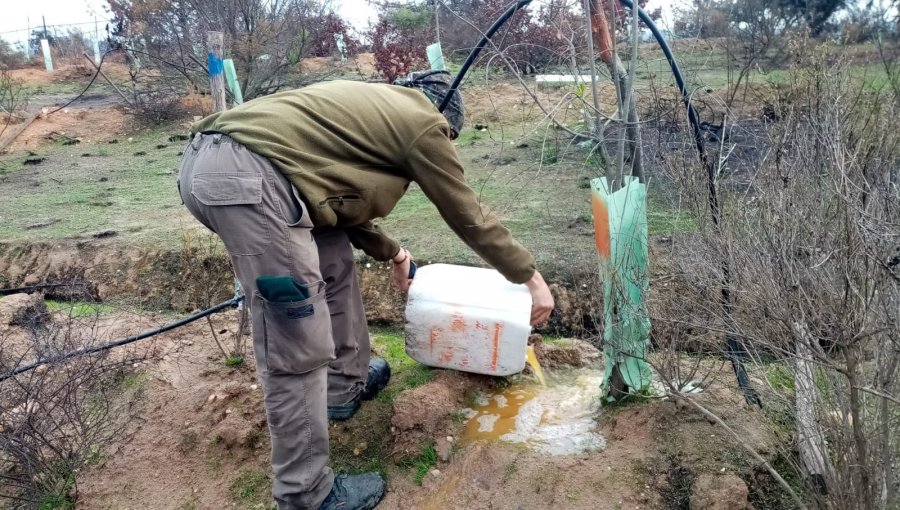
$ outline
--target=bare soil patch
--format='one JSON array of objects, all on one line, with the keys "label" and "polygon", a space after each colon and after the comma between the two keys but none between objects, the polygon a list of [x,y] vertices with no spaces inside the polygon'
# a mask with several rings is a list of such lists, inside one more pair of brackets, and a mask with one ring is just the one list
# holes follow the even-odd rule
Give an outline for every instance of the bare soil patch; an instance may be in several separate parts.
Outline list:
[{"label": "bare soil patch", "polygon": [[[35,119],[29,127],[17,137],[9,147],[7,151],[33,150],[62,138],[77,140],[77,143],[87,143],[106,142],[124,136],[128,131],[129,116],[119,107],[89,108],[72,107],[63,109],[49,115],[42,115]],[[47,108],[51,111],[56,108]]]}]

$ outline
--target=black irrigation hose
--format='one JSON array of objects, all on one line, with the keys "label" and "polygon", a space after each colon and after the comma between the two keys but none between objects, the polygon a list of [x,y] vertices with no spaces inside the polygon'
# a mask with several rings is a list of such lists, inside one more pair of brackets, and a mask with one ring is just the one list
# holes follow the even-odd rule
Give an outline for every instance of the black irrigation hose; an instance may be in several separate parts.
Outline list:
[{"label": "black irrigation hose", "polygon": [[17,368],[0,376],[0,382],[20,374],[50,363],[59,363],[74,358],[106,350],[125,345],[163,333],[182,326],[231,307],[235,307],[245,298],[242,294],[229,300],[202,311],[156,329],[105,344],[90,347],[66,353],[56,357],[39,360],[31,364]]},{"label": "black irrigation hose", "polygon": [[46,283],[38,284],[16,288],[12,288],[0,289],[0,296],[19,293],[29,293],[33,291],[49,288],[67,287],[82,286],[86,286],[87,284],[83,282],[76,282],[72,283]]}]

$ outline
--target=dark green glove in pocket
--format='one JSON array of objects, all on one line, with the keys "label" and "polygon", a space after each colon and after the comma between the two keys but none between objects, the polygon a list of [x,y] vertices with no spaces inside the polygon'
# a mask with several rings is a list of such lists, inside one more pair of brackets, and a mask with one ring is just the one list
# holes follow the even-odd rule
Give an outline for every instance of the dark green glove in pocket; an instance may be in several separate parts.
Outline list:
[{"label": "dark green glove in pocket", "polygon": [[297,283],[291,276],[261,276],[256,279],[257,288],[261,296],[266,300],[270,302],[284,303],[304,301],[310,298],[310,291],[308,287]]}]

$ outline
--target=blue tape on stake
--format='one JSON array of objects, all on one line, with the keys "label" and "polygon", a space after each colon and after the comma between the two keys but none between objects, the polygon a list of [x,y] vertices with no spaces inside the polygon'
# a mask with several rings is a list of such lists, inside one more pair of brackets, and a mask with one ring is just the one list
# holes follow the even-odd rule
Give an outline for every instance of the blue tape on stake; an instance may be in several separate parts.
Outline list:
[{"label": "blue tape on stake", "polygon": [[224,68],[223,63],[223,59],[215,57],[215,56],[211,51],[208,55],[208,60],[209,76],[212,77],[223,73]]}]

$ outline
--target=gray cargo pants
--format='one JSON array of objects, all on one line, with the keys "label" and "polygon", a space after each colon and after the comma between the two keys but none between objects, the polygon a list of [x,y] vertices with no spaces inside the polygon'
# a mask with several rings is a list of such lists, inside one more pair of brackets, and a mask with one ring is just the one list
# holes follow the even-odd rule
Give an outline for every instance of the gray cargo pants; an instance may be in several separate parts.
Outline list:
[{"label": "gray cargo pants", "polygon": [[[292,185],[268,159],[255,154],[223,134],[197,134],[186,148],[179,176],[179,190],[186,207],[201,223],[219,235],[230,255],[236,275],[248,299],[252,317],[253,341],[257,372],[262,384],[272,447],[272,462],[275,478],[273,493],[279,509],[316,509],[330,491],[334,474],[327,465],[329,456],[327,404],[345,404],[361,391],[367,377],[370,349],[369,338],[349,240],[342,229],[314,229],[305,205]],[[289,276],[309,293],[309,298],[292,302],[266,300],[256,287],[259,276]]]}]

